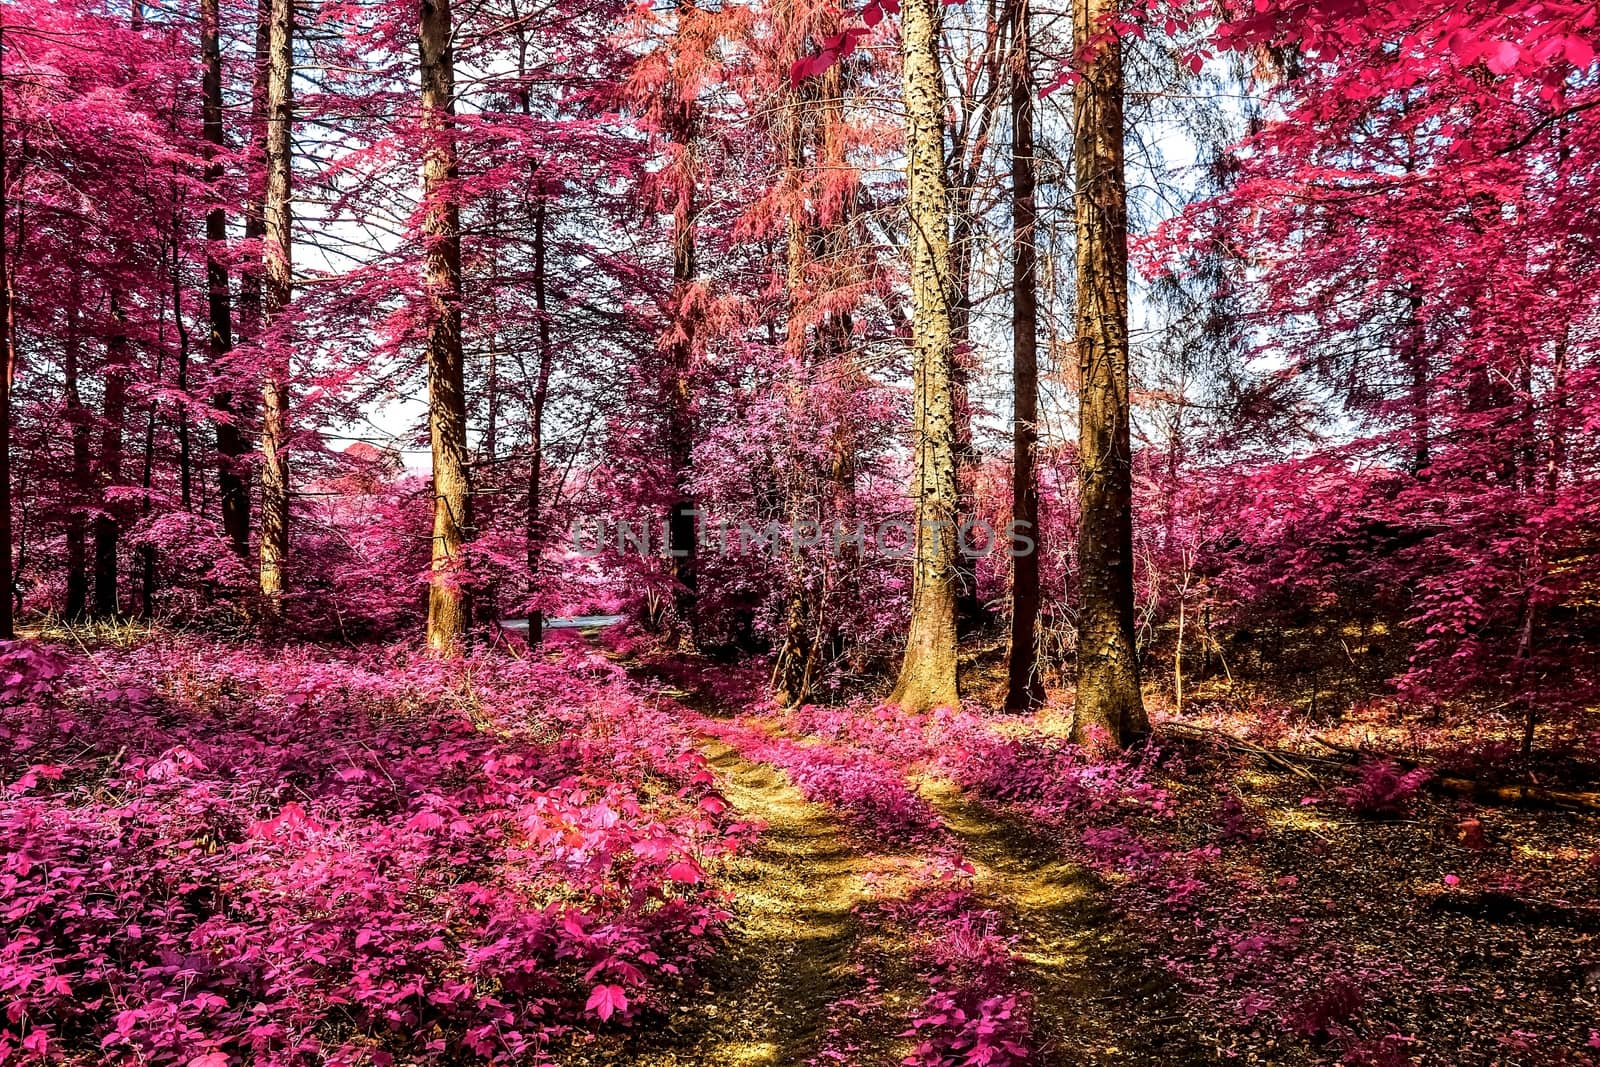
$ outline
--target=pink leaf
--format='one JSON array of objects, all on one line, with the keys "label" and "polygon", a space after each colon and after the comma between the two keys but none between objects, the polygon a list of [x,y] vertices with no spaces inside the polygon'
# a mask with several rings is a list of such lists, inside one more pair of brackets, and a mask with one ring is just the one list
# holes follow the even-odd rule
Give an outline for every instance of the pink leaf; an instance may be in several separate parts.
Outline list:
[{"label": "pink leaf", "polygon": [[617,985],[603,984],[594,987],[585,1006],[586,1010],[594,1011],[602,1021],[608,1020],[614,1013],[620,1011],[625,1012],[628,1007],[628,1000],[622,987]]},{"label": "pink leaf", "polygon": [[689,861],[680,861],[668,867],[666,875],[670,880],[691,885],[698,884],[704,879],[702,873],[697,865]]},{"label": "pink leaf", "polygon": [[1503,75],[1509,73],[1516,65],[1521,55],[1521,51],[1517,45],[1508,41],[1502,41],[1487,62],[1487,66],[1492,72]]},{"label": "pink leaf", "polygon": [[425,810],[418,812],[409,819],[406,824],[408,829],[430,832],[436,831],[445,825],[445,818],[434,812]]}]

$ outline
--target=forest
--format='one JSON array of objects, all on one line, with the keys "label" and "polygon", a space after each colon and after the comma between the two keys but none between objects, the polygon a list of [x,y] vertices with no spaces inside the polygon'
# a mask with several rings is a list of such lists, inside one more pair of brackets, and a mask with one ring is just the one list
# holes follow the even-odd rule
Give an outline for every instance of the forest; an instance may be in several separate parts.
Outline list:
[{"label": "forest", "polygon": [[1592,0],[0,0],[0,1067],[827,1067],[1600,1065],[1600,7]]}]

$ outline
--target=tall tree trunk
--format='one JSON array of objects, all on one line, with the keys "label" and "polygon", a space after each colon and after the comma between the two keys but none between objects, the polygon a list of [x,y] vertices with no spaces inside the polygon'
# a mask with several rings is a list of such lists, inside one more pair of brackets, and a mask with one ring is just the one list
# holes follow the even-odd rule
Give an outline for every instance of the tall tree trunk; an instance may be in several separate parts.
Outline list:
[{"label": "tall tree trunk", "polygon": [[193,461],[189,421],[188,396],[190,352],[190,335],[184,309],[181,266],[183,218],[175,212],[173,220],[172,296],[175,328],[178,340],[176,363],[175,385],[181,397],[178,419],[180,502],[185,511],[192,510],[193,485],[192,468]]},{"label": "tall tree trunk", "polygon": [[1559,490],[1563,471],[1567,464],[1567,440],[1568,430],[1567,397],[1568,361],[1571,327],[1566,325],[1555,342],[1551,384],[1548,393],[1547,433],[1549,446],[1546,467],[1545,490],[1547,498],[1553,504]]},{"label": "tall tree trunk", "polygon": [[[955,404],[955,447],[958,493],[957,514],[972,515],[976,509],[975,495],[981,459],[974,434],[971,386],[975,368],[972,325],[974,301],[972,291],[979,237],[978,199],[980,178],[996,116],[1011,81],[1006,72],[1006,38],[1013,28],[1009,18],[994,18],[996,4],[991,0],[985,22],[977,78],[970,71],[956,76],[959,96],[948,109],[951,116],[948,151],[952,171],[947,190],[951,204],[950,280],[952,355]],[[958,634],[981,627],[990,615],[978,589],[978,556],[959,551],[956,558],[956,603]],[[979,83],[984,89],[974,95]]]},{"label": "tall tree trunk", "polygon": [[1106,34],[1119,0],[1074,0],[1074,53],[1083,57],[1083,77],[1074,87],[1075,134],[1074,149],[1077,262],[1077,342],[1080,374],[1079,539],[1080,590],[1075,739],[1094,748],[1117,747],[1148,730],[1140,689],[1135,637],[1131,497],[1126,189],[1124,167],[1122,42],[1112,33]]},{"label": "tall tree trunk", "polygon": [[[245,199],[244,240],[257,251],[255,256],[241,265],[238,307],[239,338],[247,343],[259,337],[263,307],[262,280],[266,229],[264,212],[265,186],[258,190],[253,189]],[[253,180],[265,181],[268,132],[268,87],[270,82],[273,0],[257,0],[257,14],[250,113],[250,172]],[[240,416],[247,418],[254,415],[253,391],[245,393]]]},{"label": "tall tree trunk", "polygon": [[[974,354],[971,336],[972,308],[972,283],[976,237],[971,192],[964,191],[953,198],[950,286],[952,381],[954,412],[954,445],[957,485],[957,514],[970,516],[975,510],[976,479],[980,462],[972,425],[972,401],[971,390]],[[977,587],[977,558],[958,551],[955,557],[955,589],[958,635],[979,628],[987,614]]]},{"label": "tall tree trunk", "polygon": [[[542,483],[544,466],[543,425],[553,361],[553,348],[548,307],[547,252],[548,196],[540,174],[534,209],[534,291],[539,347],[539,360],[535,385],[530,406],[530,468],[527,499],[527,564],[533,593],[537,593],[545,540],[542,494]],[[528,617],[528,640],[531,645],[541,643],[545,612],[537,607],[530,610]]]},{"label": "tall tree trunk", "polygon": [[[788,93],[782,132],[786,155],[784,182],[789,209],[785,270],[789,299],[790,406],[793,434],[809,436],[825,429],[831,398],[811,388],[819,378],[832,380],[842,402],[858,384],[851,349],[853,323],[848,310],[821,310],[849,282],[841,283],[854,249],[855,190],[848,186],[837,202],[817,191],[816,185],[850,169],[844,126],[845,64],[835,63],[818,79],[806,81]],[[804,703],[812,687],[817,667],[835,633],[826,608],[830,591],[842,584],[837,574],[855,562],[854,545],[837,543],[840,559],[815,558],[810,567],[800,544],[791,544],[785,599],[783,634],[774,663],[772,687],[774,701],[785,707]],[[825,464],[816,463],[805,449],[793,450],[786,479],[786,512],[791,531],[815,520],[825,530],[846,530],[854,517],[855,444],[848,403],[838,403]],[[807,144],[812,146],[815,162],[807,163]],[[840,28],[837,21],[821,32],[830,33]]]},{"label": "tall tree trunk", "polygon": [[74,265],[69,283],[66,331],[63,341],[64,355],[65,413],[70,432],[73,498],[67,521],[66,538],[67,567],[65,617],[73,622],[82,619],[87,611],[89,590],[86,548],[86,521],[83,509],[91,483],[89,445],[89,418],[81,399],[80,382],[82,339],[81,324],[82,272]]},{"label": "tall tree trunk", "polygon": [[1006,705],[1007,710],[1028,711],[1042,702],[1045,693],[1035,663],[1035,634],[1039,605],[1039,555],[1038,498],[1035,476],[1037,433],[1037,329],[1036,181],[1034,155],[1034,98],[1029,51],[1029,0],[1013,0],[1013,57],[1011,105],[1012,132],[1013,344],[1014,409],[1013,414],[1012,602]]},{"label": "tall tree trunk", "polygon": [[[293,0],[270,0],[266,104],[266,188],[262,214],[265,228],[263,247],[263,323],[280,323],[292,300],[291,225],[291,138],[293,114]],[[267,359],[263,393],[261,526],[259,583],[269,619],[278,618],[287,586],[285,571],[288,557],[290,475],[288,445],[290,354],[286,338],[279,336]]]},{"label": "tall tree trunk", "polygon": [[12,374],[14,366],[13,333],[11,328],[13,296],[11,288],[6,235],[8,212],[7,186],[9,175],[9,159],[4,127],[4,24],[0,20],[0,330],[5,334],[0,340],[0,421],[0,640],[14,638],[14,615],[12,593],[15,582],[13,570],[12,493],[11,474]]},{"label": "tall tree trunk", "polygon": [[109,298],[112,332],[107,341],[103,413],[97,478],[102,496],[100,513],[94,521],[94,616],[105,621],[120,615],[119,580],[119,558],[122,503],[111,499],[111,491],[122,482],[123,470],[124,425],[128,382],[131,371],[131,354],[119,295],[114,289]]},{"label": "tall tree trunk", "polygon": [[[692,375],[699,310],[691,292],[697,280],[696,183],[695,141],[698,135],[698,103],[680,90],[673,104],[670,133],[679,157],[673,228],[672,330],[666,379],[667,445],[671,500],[668,513],[668,548],[675,580],[674,606],[680,641],[691,647],[698,646],[700,627],[698,604],[698,541],[697,510],[692,489],[695,430],[692,403]],[[694,0],[678,0],[678,38],[685,37],[685,24],[699,16]]]},{"label": "tall tree trunk", "polygon": [[1404,285],[1405,301],[1405,335],[1402,341],[1402,360],[1410,374],[1408,404],[1410,408],[1411,468],[1413,474],[1421,474],[1430,464],[1430,370],[1428,353],[1424,343],[1424,328],[1421,317],[1423,299],[1419,288],[1414,282]]},{"label": "tall tree trunk", "polygon": [[422,0],[418,36],[421,72],[421,100],[426,141],[423,165],[425,213],[423,231],[426,250],[426,286],[430,302],[427,348],[429,419],[433,472],[434,511],[427,644],[435,653],[450,654],[465,645],[471,613],[461,581],[462,547],[470,526],[470,489],[466,442],[466,415],[460,303],[461,251],[459,208],[456,199],[457,160],[454,139],[454,96],[451,9],[448,0]]},{"label": "tall tree trunk", "polygon": [[[140,511],[141,519],[147,522],[151,511],[155,453],[156,406],[153,402],[146,407],[146,428],[142,451]],[[155,545],[146,540],[137,546],[137,553],[140,564],[140,591],[139,604],[140,618],[153,619],[157,576]],[[158,357],[154,379],[160,382],[164,375],[164,360]]]},{"label": "tall tree trunk", "polygon": [[943,131],[945,100],[939,52],[941,6],[937,0],[910,0],[902,6],[903,92],[907,116],[907,202],[911,248],[913,379],[913,412],[915,436],[913,583],[909,632],[903,662],[890,701],[912,711],[957,704],[955,602],[957,531],[957,493],[950,295],[946,272],[949,262],[949,226]]},{"label": "tall tree trunk", "polygon": [[[790,309],[786,343],[791,367],[788,385],[788,407],[792,435],[806,432],[807,382],[815,371],[807,325],[809,313],[805,268],[811,258],[812,223],[804,196],[806,124],[809,103],[803,82],[786,93],[782,129],[785,158],[783,182],[789,202],[784,267]],[[773,699],[779,706],[792,707],[805,702],[817,651],[813,587],[797,537],[789,545],[785,593],[783,636],[775,656],[771,684]],[[783,477],[787,519],[793,532],[804,517],[809,494],[809,462],[800,449],[792,451]]]},{"label": "tall tree trunk", "polygon": [[[249,497],[243,474],[245,450],[230,389],[217,390],[212,402],[222,417],[215,430],[218,459],[218,479],[223,529],[235,554],[246,559],[249,549]],[[225,146],[223,72],[219,36],[219,0],[201,0],[200,17],[201,47],[203,62],[203,131],[208,153],[205,177],[214,195],[219,195],[223,171],[220,155]],[[233,346],[229,272],[219,253],[227,241],[227,212],[220,202],[212,205],[206,215],[209,352],[212,373],[226,373],[226,363]]]}]

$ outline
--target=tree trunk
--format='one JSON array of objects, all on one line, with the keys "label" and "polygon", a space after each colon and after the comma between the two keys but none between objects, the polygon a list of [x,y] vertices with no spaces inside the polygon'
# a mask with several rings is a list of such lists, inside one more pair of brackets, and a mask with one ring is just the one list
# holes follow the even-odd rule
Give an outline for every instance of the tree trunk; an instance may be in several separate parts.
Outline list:
[{"label": "tree trunk", "polygon": [[15,636],[12,590],[15,584],[13,561],[11,458],[12,397],[11,393],[14,362],[12,320],[12,297],[6,235],[8,212],[7,194],[9,157],[4,128],[4,25],[0,21],[0,329],[4,335],[0,340],[0,420],[0,639],[10,640]]},{"label": "tree trunk", "polygon": [[89,590],[86,549],[86,520],[83,508],[91,485],[89,446],[89,419],[80,392],[82,273],[74,267],[69,284],[66,330],[64,341],[65,414],[71,441],[73,501],[67,520],[66,538],[67,572],[64,614],[68,620],[80,621],[87,612]]},{"label": "tree trunk", "polygon": [[1568,427],[1567,404],[1567,387],[1570,326],[1566,326],[1556,340],[1552,368],[1552,378],[1548,394],[1547,424],[1549,444],[1545,483],[1546,499],[1554,503],[1561,484],[1562,473],[1567,463],[1567,441]]},{"label": "tree trunk", "polygon": [[913,578],[910,625],[900,673],[889,701],[913,711],[957,704],[955,602],[957,527],[957,497],[950,294],[945,274],[949,261],[949,226],[943,136],[945,101],[939,53],[940,5],[937,0],[908,0],[902,10],[903,90],[907,116],[907,200],[911,246],[913,401],[915,440]]},{"label": "tree trunk", "polygon": [[[673,225],[673,270],[671,335],[666,389],[668,473],[671,497],[668,515],[668,547],[675,581],[674,606],[680,641],[692,648],[699,645],[697,509],[692,488],[695,429],[692,402],[692,377],[699,309],[692,293],[697,277],[695,138],[698,134],[697,102],[680,91],[671,108],[671,136],[678,153],[678,173]],[[693,0],[678,0],[678,38],[685,37],[685,24],[699,15]]]},{"label": "tree trunk", "polygon": [[[146,428],[142,453],[140,511],[141,519],[147,522],[150,514],[155,456],[155,430],[157,415],[156,405],[152,403],[146,407]],[[154,618],[154,601],[157,579],[156,554],[154,546],[147,540],[136,547],[140,566],[140,586],[139,609],[141,619]],[[164,375],[163,360],[158,358],[154,377],[159,383]]]},{"label": "tree trunk", "polygon": [[1077,260],[1077,342],[1080,374],[1079,535],[1080,591],[1075,739],[1097,750],[1119,746],[1149,729],[1141,698],[1135,638],[1131,498],[1126,192],[1124,170],[1122,44],[1113,32],[1094,44],[1117,10],[1117,0],[1074,0],[1074,53],[1083,57],[1083,77],[1074,87],[1075,135],[1074,151]]},{"label": "tree trunk", "polygon": [[470,610],[461,580],[462,547],[470,526],[470,491],[466,442],[466,420],[460,298],[461,250],[459,207],[456,200],[457,163],[453,129],[454,99],[451,10],[448,0],[422,0],[418,33],[424,137],[423,181],[426,212],[422,229],[426,248],[426,287],[430,303],[427,348],[430,435],[433,472],[434,512],[427,632],[428,649],[445,655],[461,650],[468,634]]},{"label": "tree trunk", "polygon": [[1011,106],[1012,129],[1013,315],[1013,478],[1012,603],[1006,708],[1013,711],[1028,711],[1043,702],[1044,692],[1035,663],[1035,633],[1039,607],[1039,556],[1038,497],[1034,473],[1037,438],[1037,322],[1036,185],[1034,154],[1034,99],[1029,52],[1029,0],[1013,0],[1014,31]]},{"label": "tree trunk", "polygon": [[[245,199],[244,240],[257,250],[255,257],[241,265],[238,307],[239,338],[247,343],[259,336],[262,316],[262,264],[266,231],[264,213],[265,189],[253,189]],[[266,171],[266,149],[268,137],[268,91],[271,67],[271,36],[273,0],[257,0],[257,14],[250,113],[250,169],[253,182],[257,174],[264,183]],[[253,409],[253,393],[247,391],[244,402]]]},{"label": "tree trunk", "polygon": [[[266,188],[262,214],[265,231],[263,245],[263,324],[280,323],[292,300],[291,138],[293,114],[293,0],[270,0],[266,104]],[[263,394],[261,525],[260,537],[260,587],[269,619],[278,619],[287,587],[285,571],[288,557],[290,475],[288,441],[290,354],[286,337],[279,336],[267,357]]]},{"label": "tree trunk", "polygon": [[1424,343],[1424,329],[1421,318],[1422,298],[1419,288],[1414,282],[1405,285],[1405,336],[1402,342],[1402,360],[1410,374],[1409,399],[1411,430],[1411,470],[1414,475],[1421,474],[1430,464],[1430,370],[1428,353]]},{"label": "tree trunk", "polygon": [[124,315],[118,294],[113,290],[109,298],[113,330],[107,341],[103,414],[97,479],[101,492],[101,510],[94,523],[94,616],[103,620],[115,619],[120,613],[119,580],[120,519],[121,503],[110,498],[111,490],[121,483],[123,472],[124,421],[131,359]]},{"label": "tree trunk", "polygon": [[[981,463],[972,426],[972,381],[974,356],[971,338],[972,302],[971,292],[976,238],[970,191],[956,196],[952,220],[950,309],[951,313],[952,385],[954,416],[954,445],[957,485],[957,514],[970,515],[976,510],[976,481]],[[958,551],[954,561],[958,635],[980,629],[987,613],[977,587],[977,558]]]},{"label": "tree trunk", "polygon": [[[234,552],[242,559],[249,555],[249,495],[243,476],[245,450],[234,407],[232,390],[225,389],[215,392],[212,403],[223,418],[215,424],[219,487],[223,529]],[[222,59],[219,38],[219,0],[202,0],[200,11],[201,48],[203,60],[203,131],[208,153],[205,178],[216,196],[223,174],[220,154],[225,145]],[[206,216],[209,347],[212,374],[224,369],[233,344],[229,273],[218,253],[227,240],[226,209],[218,202],[212,205]]]},{"label": "tree trunk", "polygon": [[[807,327],[808,301],[806,270],[810,258],[813,226],[804,195],[806,126],[808,102],[804,82],[786,93],[783,124],[784,186],[789,200],[784,265],[790,316],[785,336],[791,368],[787,387],[791,434],[807,432],[807,382],[814,369]],[[817,653],[814,594],[798,537],[789,545],[785,583],[783,632],[770,681],[774,703],[782,707],[795,707],[805,702]],[[809,465],[802,450],[791,450],[783,474],[786,517],[793,532],[804,517],[810,480],[806,477]]]},{"label": "tree trunk", "polygon": [[[542,485],[544,462],[542,432],[553,360],[553,348],[548,307],[547,250],[548,197],[541,175],[534,205],[534,294],[539,344],[539,361],[535,385],[530,406],[530,466],[527,503],[527,563],[532,595],[537,593],[545,540],[543,516]],[[544,611],[534,607],[528,614],[528,640],[531,646],[542,642]]]},{"label": "tree trunk", "polygon": [[[845,132],[846,65],[834,63],[819,79],[806,81],[790,92],[784,112],[785,187],[789,205],[785,274],[790,301],[788,339],[791,367],[789,403],[794,434],[813,435],[825,428],[831,402],[838,404],[825,465],[816,463],[804,448],[791,451],[785,487],[787,517],[792,531],[814,520],[825,530],[849,530],[854,514],[855,445],[847,398],[858,383],[851,350],[853,326],[849,311],[826,307],[848,283],[854,243],[855,193],[850,187],[836,201],[816,193],[821,180],[850,169]],[[820,662],[836,633],[827,609],[830,590],[850,585],[841,572],[855,565],[854,545],[840,542],[835,559],[816,557],[810,567],[799,543],[791,545],[785,595],[783,634],[771,679],[774,702],[795,707],[807,700]],[[837,399],[816,392],[810,387],[820,378],[833,378]],[[791,40],[799,42],[792,9],[789,14]],[[806,160],[807,144],[813,147],[814,163]],[[831,33],[841,26],[836,21],[820,32]]]},{"label": "tree trunk", "polygon": [[[189,421],[188,398],[190,351],[190,335],[184,309],[181,267],[183,220],[180,214],[173,213],[173,252],[171,281],[175,330],[178,340],[176,363],[175,386],[183,398],[177,415],[178,425],[180,503],[185,511],[192,511],[193,487],[192,467],[193,461]],[[151,418],[155,417],[155,406],[151,405]],[[150,509],[147,494],[146,513]]]}]

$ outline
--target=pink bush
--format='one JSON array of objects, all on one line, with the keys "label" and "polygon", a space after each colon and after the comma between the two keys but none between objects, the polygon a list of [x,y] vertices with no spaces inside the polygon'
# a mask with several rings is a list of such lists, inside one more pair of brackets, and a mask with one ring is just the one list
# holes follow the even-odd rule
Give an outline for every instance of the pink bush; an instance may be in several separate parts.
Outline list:
[{"label": "pink bush", "polygon": [[254,653],[189,643],[78,659],[43,693],[27,679],[49,673],[35,651],[8,645],[0,797],[0,986],[9,1007],[0,1027],[0,1063],[102,1055],[178,1064],[237,1056],[259,1064],[454,1062],[535,1054],[585,1019],[633,1020],[707,956],[726,916],[701,864],[736,846],[743,829],[724,820],[704,759],[603,660],[584,656],[546,665],[480,656],[457,668],[404,657],[379,674],[377,662],[292,649],[274,661]]},{"label": "pink bush", "polygon": [[890,908],[913,929],[922,975],[931,987],[905,1035],[918,1041],[913,1053],[902,1062],[909,1067],[1006,1067],[1030,1063],[1028,999],[1015,974],[1015,957],[1010,940],[999,933],[1000,918],[994,911],[980,907],[969,889],[923,892]]},{"label": "pink bush", "polygon": [[1351,785],[1336,788],[1335,795],[1341,804],[1357,813],[1377,815],[1401,815],[1408,811],[1412,801],[1432,777],[1431,771],[1421,768],[1403,770],[1390,761],[1375,760],[1362,763],[1357,770],[1359,780]]}]

